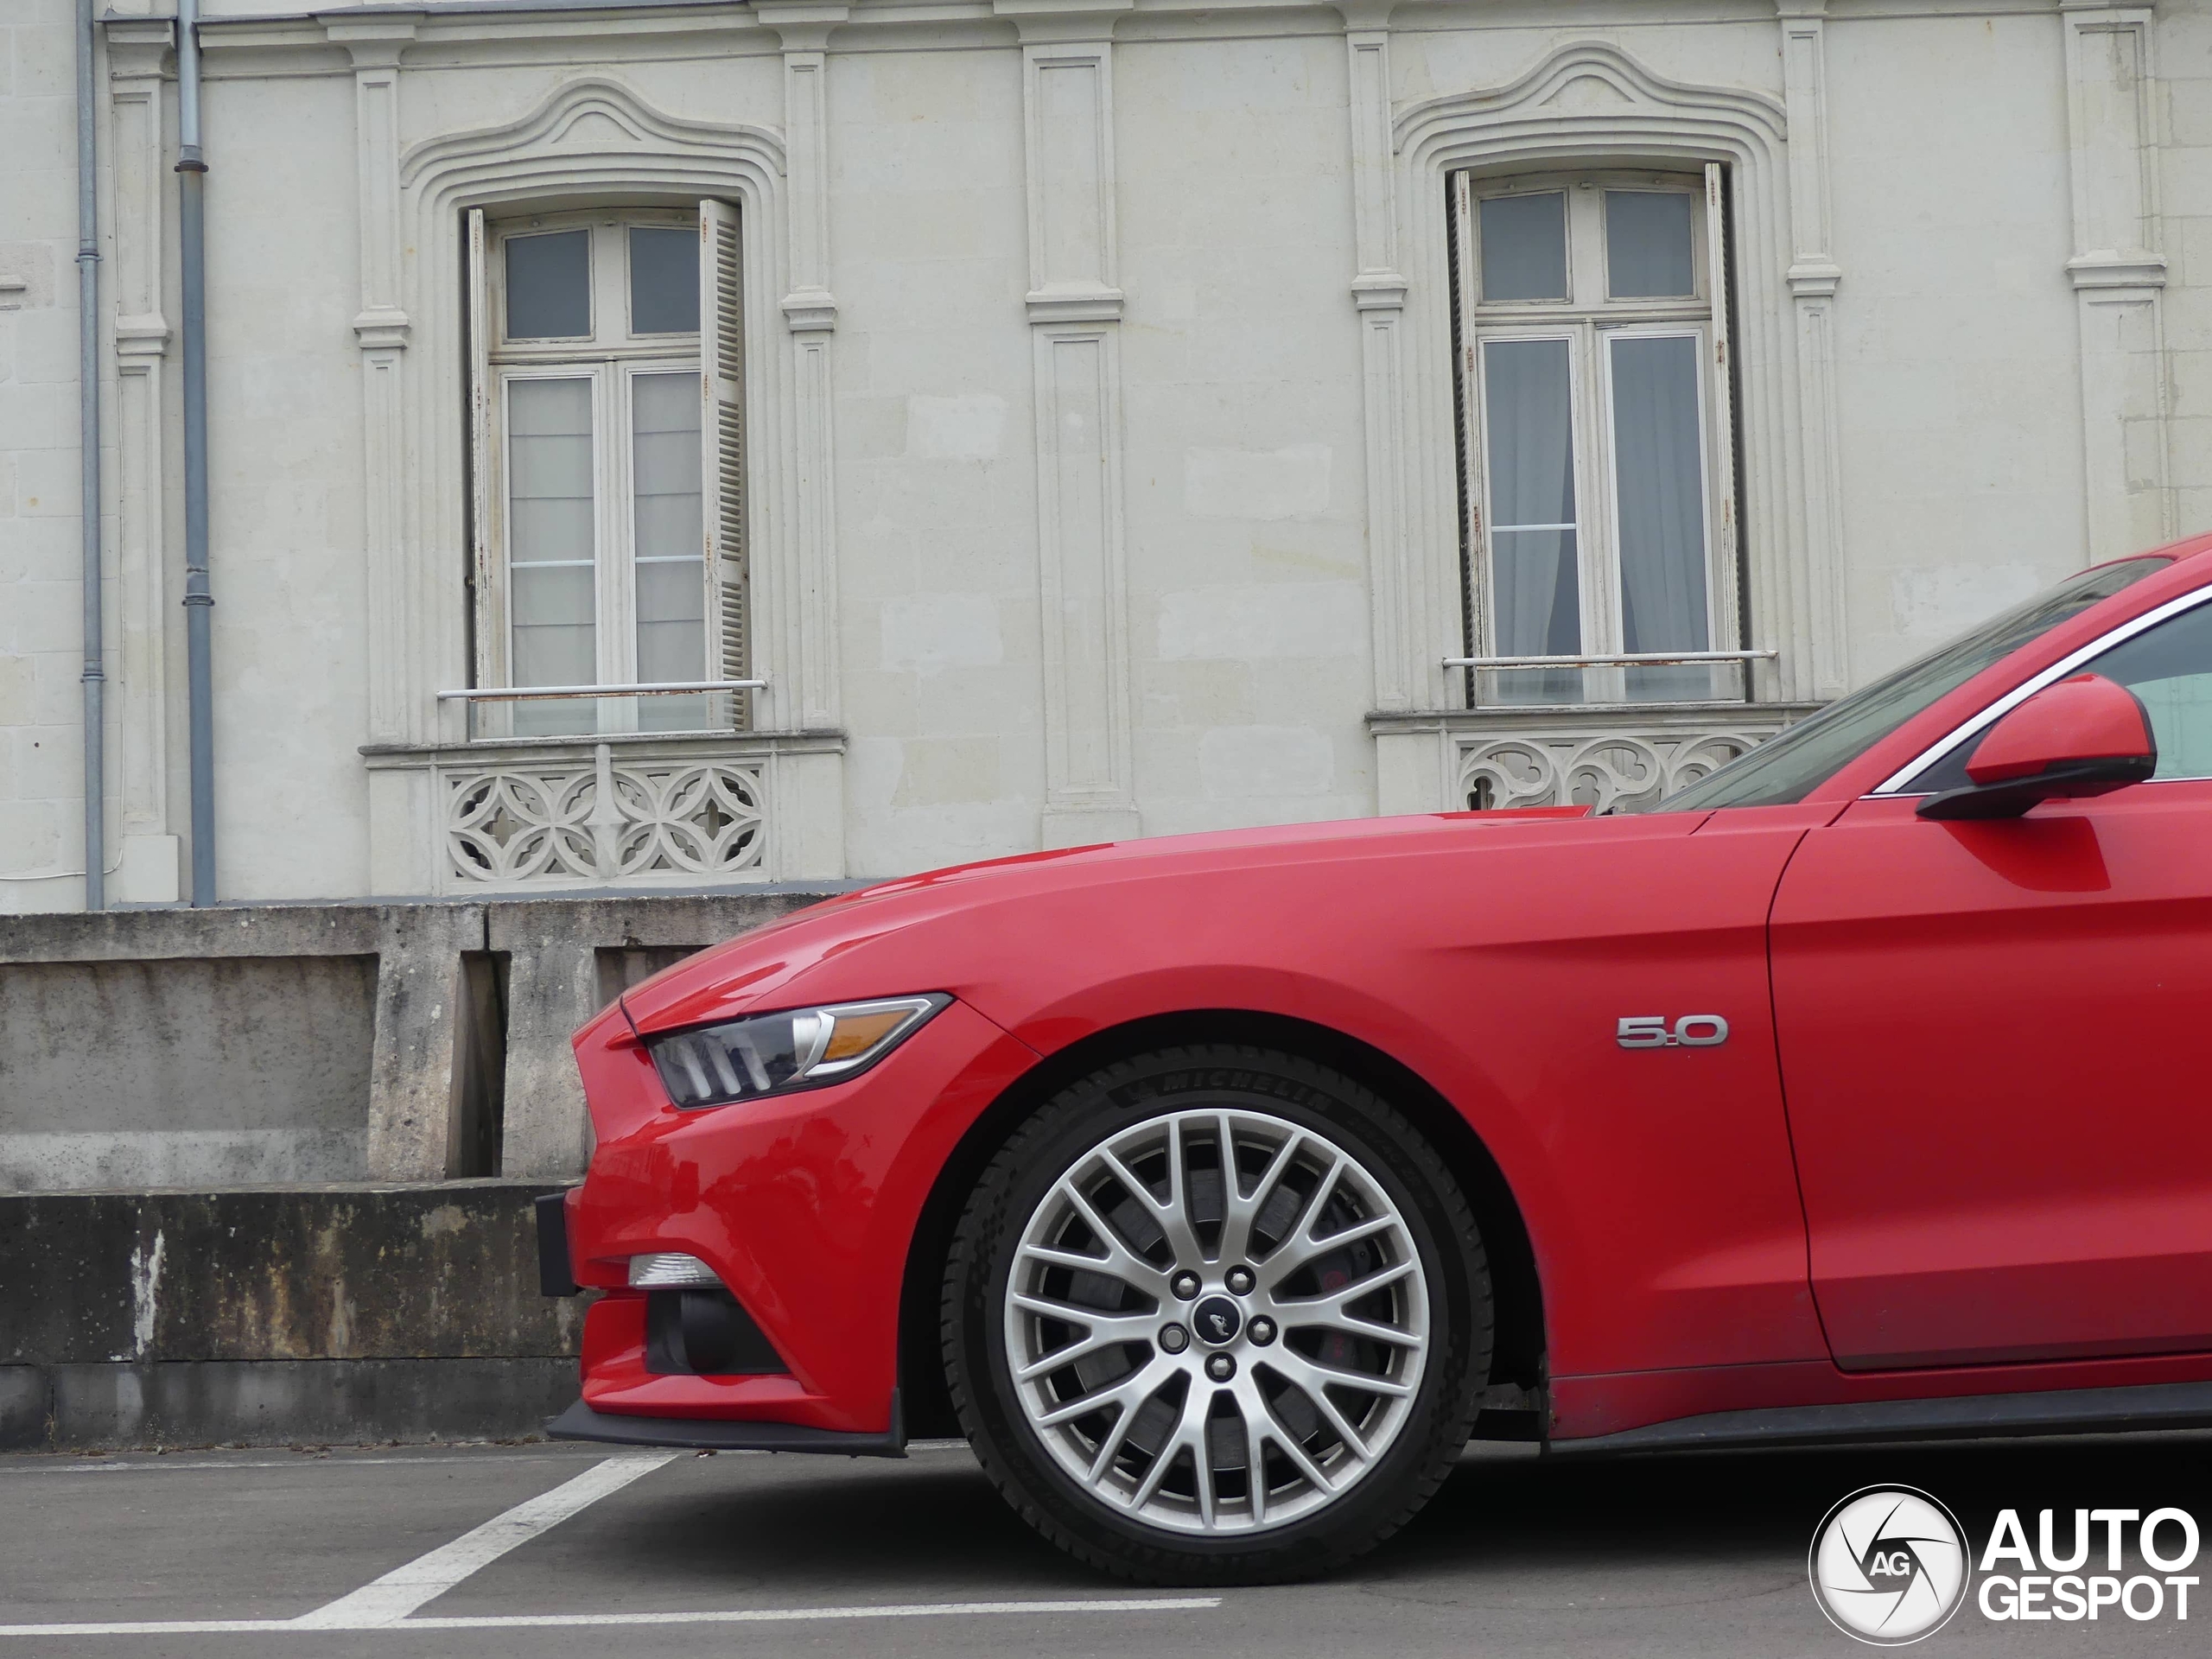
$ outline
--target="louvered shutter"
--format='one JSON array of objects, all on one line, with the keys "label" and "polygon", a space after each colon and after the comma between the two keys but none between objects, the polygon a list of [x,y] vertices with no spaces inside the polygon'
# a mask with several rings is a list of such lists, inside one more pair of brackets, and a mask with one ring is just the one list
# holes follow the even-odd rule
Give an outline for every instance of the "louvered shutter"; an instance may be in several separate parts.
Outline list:
[{"label": "louvered shutter", "polygon": [[[738,209],[729,203],[705,200],[700,208],[701,245],[702,420],[705,601],[709,676],[734,681],[752,677],[749,629],[749,589],[744,479],[742,296]],[[741,730],[752,725],[753,696],[750,692],[732,693],[733,723]]]},{"label": "louvered shutter", "polygon": [[487,234],[484,211],[472,208],[466,220],[466,276],[471,560],[475,686],[490,687],[505,683],[501,644],[505,594],[499,580],[495,505],[497,499],[496,391],[489,368],[491,314]]}]

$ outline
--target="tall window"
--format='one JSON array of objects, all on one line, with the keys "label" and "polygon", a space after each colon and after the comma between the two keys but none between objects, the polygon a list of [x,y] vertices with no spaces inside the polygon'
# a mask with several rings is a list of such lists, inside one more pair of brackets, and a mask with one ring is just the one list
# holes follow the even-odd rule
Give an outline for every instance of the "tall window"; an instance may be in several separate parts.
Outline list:
[{"label": "tall window", "polygon": [[[740,334],[734,209],[710,201],[696,213],[663,210],[544,215],[502,222],[470,215],[479,684],[499,688],[689,685],[747,677]],[[703,729],[746,723],[745,694],[699,691],[682,695],[556,697],[480,705],[479,733],[521,735]]]},{"label": "tall window", "polygon": [[[1700,175],[1589,173],[1453,181],[1471,652],[1476,658],[1592,658],[1726,652],[1738,645],[1721,201],[1718,167]],[[1741,663],[1596,664],[1471,670],[1471,705],[1702,701],[1742,696]]]}]

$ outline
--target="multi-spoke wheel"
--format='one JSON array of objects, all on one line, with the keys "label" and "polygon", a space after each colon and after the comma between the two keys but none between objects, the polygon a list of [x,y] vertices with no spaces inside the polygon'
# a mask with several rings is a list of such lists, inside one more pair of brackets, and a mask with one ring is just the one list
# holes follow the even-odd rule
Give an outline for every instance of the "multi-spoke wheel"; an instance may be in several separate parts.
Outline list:
[{"label": "multi-spoke wheel", "polygon": [[1244,1049],[1176,1050],[1122,1064],[1066,1091],[1015,1135],[981,1180],[960,1230],[947,1280],[945,1337],[955,1398],[985,1465],[1027,1516],[1066,1548],[1120,1572],[1160,1580],[1278,1578],[1319,1569],[1366,1548],[1412,1515],[1463,1443],[1489,1355],[1489,1288],[1471,1218],[1439,1160],[1397,1113],[1358,1084],[1297,1058]]}]

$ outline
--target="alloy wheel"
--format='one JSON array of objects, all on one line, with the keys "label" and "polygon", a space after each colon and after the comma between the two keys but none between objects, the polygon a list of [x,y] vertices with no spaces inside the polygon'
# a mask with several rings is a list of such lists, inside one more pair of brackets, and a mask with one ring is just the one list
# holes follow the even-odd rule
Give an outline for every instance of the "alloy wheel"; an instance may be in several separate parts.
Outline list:
[{"label": "alloy wheel", "polygon": [[1173,1532],[1217,1535],[1283,1527],[1340,1499],[1376,1467],[1407,1422],[1430,1349],[1428,1276],[1405,1217],[1375,1177],[1329,1137],[1268,1114],[1204,1109],[1159,1116],[1114,1132],[1074,1160],[1033,1209],[1015,1249],[1004,1296],[1006,1348],[1014,1390],[1030,1432],[1083,1490],[1121,1515]]}]

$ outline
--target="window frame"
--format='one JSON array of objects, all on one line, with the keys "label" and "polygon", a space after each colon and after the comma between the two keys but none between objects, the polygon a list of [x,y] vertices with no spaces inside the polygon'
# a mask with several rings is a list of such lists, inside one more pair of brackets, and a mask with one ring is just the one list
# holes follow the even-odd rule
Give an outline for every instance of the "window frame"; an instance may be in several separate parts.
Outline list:
[{"label": "window frame", "polygon": [[[1494,569],[1494,519],[1487,429],[1487,371],[1483,348],[1494,340],[1569,338],[1580,653],[1594,656],[1624,651],[1625,605],[1620,565],[1620,521],[1611,342],[1621,338],[1691,337],[1697,341],[1700,467],[1705,543],[1707,650],[1742,649],[1743,554],[1738,524],[1726,195],[1721,165],[1706,162],[1702,178],[1681,166],[1459,169],[1451,172],[1448,220],[1456,270],[1454,374],[1463,414],[1459,473],[1463,512],[1462,578],[1471,656],[1499,655]],[[1564,299],[1485,301],[1481,296],[1481,204],[1485,199],[1563,194],[1567,290]],[[1610,190],[1677,194],[1690,198],[1692,295],[1611,299],[1605,194]],[[1582,696],[1571,702],[1481,696],[1482,668],[1465,670],[1465,706],[1516,709],[1711,706],[1749,700],[1751,677],[1745,664],[1740,692],[1691,699],[1628,698],[1624,667],[1581,668]]]},{"label": "window frame", "polygon": [[[702,291],[699,327],[689,332],[639,334],[632,327],[631,232],[635,228],[682,229],[701,246],[705,203],[689,208],[657,204],[505,213],[494,219],[471,209],[467,228],[472,448],[474,461],[473,652],[480,688],[512,689],[514,658],[511,385],[531,379],[577,379],[590,383],[592,430],[594,685],[639,684],[638,628],[640,560],[637,543],[635,382],[643,374],[689,374],[699,391],[702,443],[711,420],[706,331],[716,326]],[[588,284],[593,334],[511,341],[506,336],[506,245],[513,240],[579,229],[588,230]],[[601,697],[592,718],[545,739],[578,741],[639,732],[662,735],[722,731],[751,724],[749,694],[701,693],[703,721],[664,728],[651,723],[647,702],[690,709],[690,698]],[[710,592],[703,601],[701,659],[693,678],[709,682],[726,677],[727,645],[721,606]],[[517,736],[514,710],[529,703],[494,701],[474,704],[473,736]],[[719,566],[744,563],[745,550],[721,550],[705,534],[690,557],[707,590]],[[743,493],[742,479],[702,478],[702,518],[715,492]],[[734,227],[735,208],[718,200],[711,205]],[[735,720],[715,717],[727,704]]]}]

